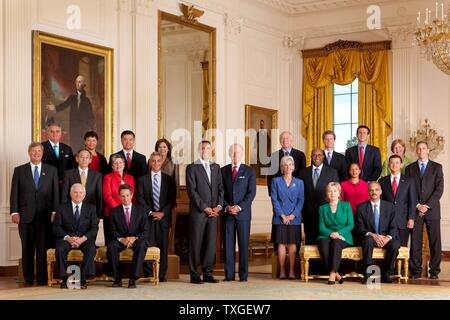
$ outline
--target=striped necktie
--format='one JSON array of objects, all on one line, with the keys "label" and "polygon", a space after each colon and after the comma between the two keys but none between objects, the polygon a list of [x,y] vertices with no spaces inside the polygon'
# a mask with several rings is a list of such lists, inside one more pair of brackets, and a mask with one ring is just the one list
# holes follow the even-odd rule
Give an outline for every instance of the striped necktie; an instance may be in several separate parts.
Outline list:
[{"label": "striped necktie", "polygon": [[153,182],[152,192],[153,204],[155,212],[160,210],[159,197],[160,199],[160,190],[158,180],[159,175],[157,174],[155,174],[153,178]]}]

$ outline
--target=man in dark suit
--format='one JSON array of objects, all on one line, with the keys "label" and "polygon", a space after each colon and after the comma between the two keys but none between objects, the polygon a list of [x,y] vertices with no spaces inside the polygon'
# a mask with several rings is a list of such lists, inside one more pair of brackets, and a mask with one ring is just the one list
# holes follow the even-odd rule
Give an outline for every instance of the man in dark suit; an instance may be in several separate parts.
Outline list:
[{"label": "man in dark suit", "polygon": [[414,180],[411,178],[401,174],[402,158],[396,154],[389,157],[389,167],[391,174],[382,178],[379,180],[382,190],[382,199],[391,203],[394,205],[398,230],[399,238],[401,246],[408,246],[408,243],[410,232],[414,226],[414,222],[416,218],[417,193]]},{"label": "man in dark suit", "polygon": [[367,273],[367,269],[372,263],[372,254],[375,247],[386,249],[386,254],[384,260],[385,265],[381,281],[387,283],[393,282],[390,278],[394,270],[396,260],[400,246],[398,239],[398,230],[394,205],[387,201],[381,200],[382,191],[379,182],[369,182],[369,193],[371,200],[365,202],[358,206],[356,217],[355,227],[358,235],[362,240],[363,259],[366,269],[363,282],[367,284],[367,279],[372,275]]},{"label": "man in dark suit", "polygon": [[425,223],[427,231],[429,242],[431,257],[429,264],[429,269],[430,279],[438,279],[438,275],[440,271],[441,253],[442,253],[441,242],[440,220],[441,216],[440,209],[440,199],[443,193],[444,185],[443,171],[441,165],[429,159],[430,150],[426,142],[418,142],[416,146],[417,161],[409,165],[406,169],[406,175],[410,176],[415,182],[417,192],[418,204],[416,205],[418,216],[412,232],[411,251],[410,267],[412,278],[420,278],[422,271],[422,256],[423,226]]},{"label": "man in dark suit", "polygon": [[59,199],[58,176],[56,168],[42,162],[43,152],[43,146],[38,142],[33,142],[28,146],[28,151],[30,162],[15,168],[12,180],[10,199],[10,212],[13,223],[18,224],[18,229],[22,247],[22,262],[25,285],[32,285],[35,277],[34,268],[34,260],[36,252],[36,280],[39,285],[47,285],[46,258],[46,239],[49,229],[51,233],[51,223],[59,203]]},{"label": "man in dark suit", "polygon": [[345,156],[340,153],[334,151],[334,147],[336,136],[334,132],[330,130],[323,132],[322,138],[325,147],[324,152],[324,158],[325,156],[324,164],[333,168],[338,172],[340,182],[346,180],[348,176],[348,165]]},{"label": "man in dark suit", "polygon": [[317,239],[319,235],[319,217],[319,207],[327,202],[326,197],[326,187],[329,182],[339,182],[338,172],[334,168],[323,165],[324,157],[323,150],[316,148],[311,152],[312,165],[301,171],[300,178],[304,181],[305,195],[305,202],[302,211],[305,235],[305,243],[308,245],[313,245],[317,243]]},{"label": "man in dark suit", "polygon": [[122,155],[125,160],[125,167],[124,172],[131,174],[134,178],[136,183],[139,179],[139,178],[147,174],[147,164],[145,155],[139,153],[133,149],[135,145],[135,136],[134,131],[126,130],[121,133],[121,141],[123,148],[122,150],[110,156],[109,163],[110,172],[112,172],[111,161],[113,155],[118,154]]},{"label": "man in dark suit", "polygon": [[133,250],[132,270],[128,285],[128,288],[136,288],[135,280],[139,279],[142,269],[148,245],[148,235],[149,229],[147,216],[143,207],[138,205],[132,204],[133,192],[132,186],[123,183],[119,188],[119,193],[122,204],[114,208],[110,212],[110,232],[112,240],[107,244],[107,259],[111,264],[113,271],[114,282],[113,287],[122,287],[122,276],[120,270],[120,259],[119,261],[120,252],[128,248]]},{"label": "man in dark suit", "polygon": [[224,263],[225,275],[225,281],[235,281],[235,259],[236,235],[237,235],[239,251],[239,277],[240,281],[247,281],[248,275],[248,254],[251,219],[251,205],[256,193],[256,176],[254,170],[250,167],[242,163],[243,147],[238,144],[232,144],[229,150],[229,154],[233,163],[225,166],[221,170],[224,189],[224,213],[223,217],[224,227],[224,245],[225,259]]},{"label": "man in dark suit", "polygon": [[[161,171],[162,163],[162,156],[157,152],[153,152],[150,156],[149,164],[150,166],[150,173],[140,178],[138,182],[138,192],[137,196],[138,202],[145,210],[148,220],[150,230],[149,235],[148,242],[151,246],[156,245],[160,250],[160,260],[159,281],[166,282],[166,275],[168,267],[168,253],[169,231],[171,224],[171,214],[172,208],[175,204],[176,194],[176,189],[174,179]],[[144,272],[151,273],[151,265],[146,263],[144,266]]]},{"label": "man in dark suit", "polygon": [[96,207],[96,211],[98,218],[102,218],[103,208],[102,179],[102,175],[100,172],[93,170],[89,170],[88,167],[92,159],[92,154],[87,150],[81,148],[76,155],[76,160],[78,164],[78,168],[76,168],[66,171],[64,175],[61,199],[61,203],[67,203],[70,199],[70,189],[73,184],[80,182],[86,191],[86,195],[82,203],[94,205]]},{"label": "man in dark suit", "polygon": [[91,276],[95,276],[95,267],[94,260],[96,253],[96,249],[95,242],[98,230],[96,207],[83,201],[86,195],[86,190],[80,183],[76,183],[71,186],[70,193],[71,201],[60,206],[57,210],[53,227],[53,231],[57,239],[55,248],[56,258],[60,267],[60,273],[62,280],[61,289],[67,288],[67,266],[68,268],[67,256],[72,249],[77,249],[83,251],[83,260],[81,274],[80,285],[81,289],[87,289],[87,277]]},{"label": "man in dark suit", "polygon": [[[217,283],[213,276],[213,269],[215,261],[216,238],[217,228],[217,219],[220,213],[224,199],[224,194],[221,173],[219,165],[210,161],[211,153],[211,143],[205,140],[199,143],[199,150],[200,158],[187,166],[186,170],[187,190],[190,201],[190,226],[189,263],[191,283],[199,284],[206,282]],[[201,278],[201,267],[203,274],[203,282]]]},{"label": "man in dark suit", "polygon": [[282,175],[280,166],[280,162],[283,156],[289,155],[293,157],[295,162],[295,168],[293,173],[293,177],[300,178],[300,173],[306,166],[306,158],[303,152],[292,147],[293,138],[291,133],[287,131],[281,133],[280,138],[280,143],[282,148],[275,152],[271,154],[270,166],[269,171],[267,175],[267,182],[269,197],[271,193],[271,183],[273,178],[277,177]]},{"label": "man in dark suit", "polygon": [[59,112],[64,110],[69,107],[70,107],[69,129],[71,146],[77,150],[83,147],[83,137],[84,133],[90,130],[94,130],[95,124],[95,119],[90,99],[87,97],[85,89],[86,86],[85,79],[82,75],[78,75],[75,82],[76,91],[72,94],[62,103],[56,106],[52,104],[47,105],[47,110]]},{"label": "man in dark suit", "polygon": [[367,144],[368,138],[370,133],[370,129],[366,126],[362,125],[357,128],[358,145],[348,148],[345,153],[345,156],[348,164],[354,163],[358,163],[362,171],[361,178],[365,181],[377,181],[381,173],[382,169],[380,150],[377,147]]},{"label": "man in dark suit", "polygon": [[53,123],[47,127],[46,133],[47,133],[48,140],[42,143],[44,148],[44,152],[42,162],[54,166],[57,170],[58,174],[58,178],[61,188],[62,186],[64,172],[68,170],[76,167],[71,147],[61,142],[62,133],[62,129],[59,124]]}]

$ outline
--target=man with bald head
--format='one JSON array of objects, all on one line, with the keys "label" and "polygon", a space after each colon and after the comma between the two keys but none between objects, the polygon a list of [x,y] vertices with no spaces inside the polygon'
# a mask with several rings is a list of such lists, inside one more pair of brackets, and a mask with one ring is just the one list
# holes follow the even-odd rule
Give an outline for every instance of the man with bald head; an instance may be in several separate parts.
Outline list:
[{"label": "man with bald head", "polygon": [[301,170],[306,169],[306,159],[305,154],[301,151],[296,149],[292,147],[293,142],[293,138],[292,133],[288,131],[283,131],[280,135],[279,139],[281,147],[277,152],[272,153],[270,161],[269,171],[267,177],[267,182],[269,197],[271,193],[271,183],[273,178],[277,177],[282,175],[280,168],[280,162],[283,156],[290,156],[294,158],[295,166],[293,173],[293,177],[299,178]]},{"label": "man with bald head", "polygon": [[75,85],[76,89],[74,93],[68,97],[65,101],[58,105],[50,104],[47,105],[47,110],[58,112],[62,111],[70,107],[70,113],[69,120],[70,118],[69,133],[70,144],[76,151],[84,147],[84,143],[83,138],[86,131],[94,130],[95,119],[90,99],[86,95],[85,86],[86,88],[86,82],[84,76],[78,75],[75,81]]},{"label": "man with bald head", "polygon": [[319,219],[319,207],[327,202],[326,197],[326,186],[331,182],[339,182],[338,172],[333,168],[329,166],[324,166],[324,155],[323,150],[316,148],[312,150],[311,157],[311,161],[312,165],[301,171],[300,176],[304,183],[305,193],[305,201],[302,212],[306,239],[305,240],[306,244],[316,244],[319,233],[318,225]]},{"label": "man with bald head", "polygon": [[95,240],[96,240],[98,229],[96,208],[95,206],[84,202],[86,191],[85,187],[80,183],[74,183],[70,189],[70,195],[71,201],[63,204],[57,209],[53,226],[53,231],[57,239],[55,253],[60,269],[60,274],[63,281],[60,288],[64,289],[67,288],[67,266],[68,268],[67,256],[72,249],[77,249],[83,251],[83,261],[81,271],[81,277],[80,281],[81,289],[87,289],[87,284],[86,280],[88,276],[95,276],[95,269],[94,258],[96,254]]}]

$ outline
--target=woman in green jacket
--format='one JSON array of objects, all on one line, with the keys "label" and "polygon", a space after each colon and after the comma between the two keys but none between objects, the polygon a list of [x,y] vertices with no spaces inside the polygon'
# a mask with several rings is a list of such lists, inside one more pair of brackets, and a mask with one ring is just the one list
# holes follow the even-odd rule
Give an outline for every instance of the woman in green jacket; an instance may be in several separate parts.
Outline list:
[{"label": "woman in green jacket", "polygon": [[[414,161],[405,156],[406,150],[406,146],[405,142],[401,139],[394,139],[391,145],[391,150],[393,154],[399,155],[402,159],[401,174],[405,174],[406,167],[410,164],[414,162]],[[388,159],[386,159],[383,164],[381,175],[381,177],[384,177],[390,175],[390,171],[388,165]]]},{"label": "woman in green jacket", "polygon": [[353,213],[349,202],[339,201],[341,188],[338,182],[330,182],[326,188],[326,194],[328,203],[323,205],[319,209],[319,227],[318,248],[327,270],[329,274],[328,284],[333,285],[337,280],[340,285],[344,280],[338,272],[341,259],[342,249],[353,245],[353,240],[351,232],[354,226]]}]

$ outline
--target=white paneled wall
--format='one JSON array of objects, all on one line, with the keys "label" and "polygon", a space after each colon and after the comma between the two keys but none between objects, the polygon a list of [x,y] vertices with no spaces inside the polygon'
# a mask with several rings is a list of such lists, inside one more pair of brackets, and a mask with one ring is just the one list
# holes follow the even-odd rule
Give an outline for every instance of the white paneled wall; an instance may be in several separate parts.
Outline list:
[{"label": "white paneled wall", "polygon": [[[382,2],[382,29],[369,32],[365,24],[365,6],[355,6],[326,13],[317,12],[298,16],[290,16],[252,0],[195,0],[190,2],[205,10],[199,22],[216,28],[216,51],[217,127],[225,133],[225,129],[245,129],[245,103],[278,110],[279,128],[292,130],[296,147],[304,149],[305,142],[300,133],[301,121],[302,60],[298,50],[322,46],[339,39],[369,41],[393,39],[393,48],[391,54],[391,79],[394,126],[393,136],[407,139],[411,132],[418,128],[419,122],[427,116],[448,142],[450,115],[450,77],[444,75],[430,63],[420,57],[410,40],[416,12],[425,8],[428,2],[424,0],[398,1]],[[138,151],[149,154],[157,137],[158,74],[157,45],[158,10],[181,15],[177,0],[1,0],[0,5],[0,203],[0,266],[15,265],[20,254],[20,245],[16,226],[10,223],[9,210],[9,193],[11,177],[14,167],[27,161],[26,147],[31,140],[32,30],[39,30],[113,48],[114,52],[114,118],[113,131],[115,150],[120,146],[119,135],[123,129],[136,130]],[[270,231],[272,212],[266,186],[258,186],[253,212],[252,232]],[[450,207],[447,181],[443,199],[442,222],[443,247],[450,251]],[[83,24],[79,30],[68,30],[66,23],[68,16],[66,9],[69,4],[79,5]],[[437,160],[444,165],[445,179],[449,177],[449,152],[445,151]],[[227,163],[226,144],[217,151],[217,159],[222,164]],[[17,124],[24,124],[18,133]]]}]

